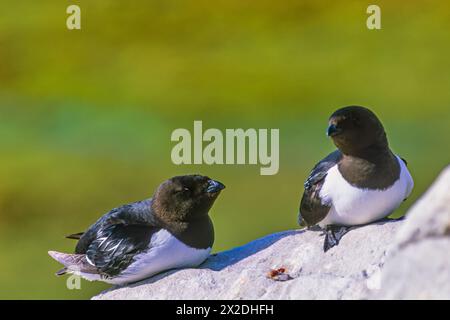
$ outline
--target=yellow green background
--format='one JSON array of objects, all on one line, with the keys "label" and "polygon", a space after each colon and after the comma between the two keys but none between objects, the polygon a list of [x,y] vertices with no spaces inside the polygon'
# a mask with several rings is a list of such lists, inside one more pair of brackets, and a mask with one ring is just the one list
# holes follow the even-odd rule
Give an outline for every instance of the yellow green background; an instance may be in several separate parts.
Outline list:
[{"label": "yellow green background", "polygon": [[[160,182],[174,175],[198,172],[220,180],[228,186],[211,211],[216,231],[215,251],[225,250],[273,232],[295,228],[303,182],[315,162],[334,149],[325,134],[328,116],[339,107],[351,104],[369,106],[384,122],[393,151],[407,159],[416,184],[413,195],[394,215],[401,216],[450,160],[450,3],[446,1],[303,1],[296,0],[142,1],[109,0],[69,1],[23,1],[1,1],[0,9],[0,299],[24,298],[87,299],[109,286],[83,281],[81,290],[66,290],[64,278],[56,278],[53,273],[61,266],[47,256],[47,250],[72,251],[74,241],[64,239],[64,235],[83,230],[109,209],[125,203],[149,197]],[[259,166],[174,166],[170,158],[172,130],[181,127],[192,129],[193,120],[203,120],[203,128],[280,128],[280,172],[274,176],[259,176]],[[371,31],[366,28],[366,6],[376,3],[382,8],[382,30]],[[69,31],[66,27],[66,7],[71,4],[81,5],[82,30]]]}]

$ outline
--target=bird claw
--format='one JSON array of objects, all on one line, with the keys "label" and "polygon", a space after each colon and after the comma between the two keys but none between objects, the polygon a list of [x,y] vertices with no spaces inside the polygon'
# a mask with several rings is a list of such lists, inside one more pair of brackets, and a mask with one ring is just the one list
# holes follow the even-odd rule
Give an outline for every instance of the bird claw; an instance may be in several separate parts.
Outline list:
[{"label": "bird claw", "polygon": [[333,247],[338,245],[342,237],[348,232],[351,227],[343,226],[331,225],[327,225],[326,229],[324,231],[325,235],[324,246],[324,252],[326,252]]}]

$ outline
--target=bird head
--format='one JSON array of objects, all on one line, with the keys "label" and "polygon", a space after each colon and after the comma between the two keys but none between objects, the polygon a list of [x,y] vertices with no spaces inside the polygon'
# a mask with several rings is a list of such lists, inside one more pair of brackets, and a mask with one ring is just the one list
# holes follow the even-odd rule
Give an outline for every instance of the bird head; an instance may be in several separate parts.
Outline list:
[{"label": "bird head", "polygon": [[366,108],[358,106],[349,106],[337,110],[330,116],[327,130],[327,134],[333,141],[337,148],[341,150],[345,154],[356,155],[362,152],[366,149],[374,146],[379,147],[387,147],[387,138],[382,124],[375,114],[370,110]]},{"label": "bird head", "polygon": [[159,216],[166,220],[185,221],[193,220],[207,215],[212,206],[220,193],[226,187],[221,183],[206,176],[198,175],[185,175],[183,176],[177,176],[167,180],[159,186],[153,198],[153,208]]}]

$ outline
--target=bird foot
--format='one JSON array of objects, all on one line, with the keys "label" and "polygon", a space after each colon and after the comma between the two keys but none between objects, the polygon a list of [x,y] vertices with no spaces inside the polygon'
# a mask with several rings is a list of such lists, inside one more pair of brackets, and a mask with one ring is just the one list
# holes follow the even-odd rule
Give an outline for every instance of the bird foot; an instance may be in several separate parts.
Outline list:
[{"label": "bird foot", "polygon": [[327,225],[325,232],[324,248],[323,248],[325,253],[326,252],[333,247],[338,245],[342,237],[348,232],[351,227],[334,225]]}]

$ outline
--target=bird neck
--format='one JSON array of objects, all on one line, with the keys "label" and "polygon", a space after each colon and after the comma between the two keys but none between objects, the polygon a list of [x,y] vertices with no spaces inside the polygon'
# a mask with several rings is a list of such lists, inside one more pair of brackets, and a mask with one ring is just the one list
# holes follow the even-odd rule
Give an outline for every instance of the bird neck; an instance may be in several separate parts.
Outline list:
[{"label": "bird neck", "polygon": [[380,163],[392,158],[392,153],[388,146],[387,141],[385,142],[379,142],[363,148],[355,149],[348,149],[344,148],[340,150],[343,153],[344,157],[359,158],[375,164]]},{"label": "bird neck", "polygon": [[175,237],[189,246],[194,248],[201,249],[211,248],[213,244],[214,240],[214,231],[212,222],[208,215],[188,221],[171,221],[165,222],[163,227],[175,236]]},{"label": "bird neck", "polygon": [[391,152],[389,148],[372,148],[360,154],[353,154],[349,155],[344,153],[342,158],[338,165],[338,169],[347,182],[354,186],[361,188],[377,189],[382,190],[391,186],[400,177],[400,165],[395,155]]}]

